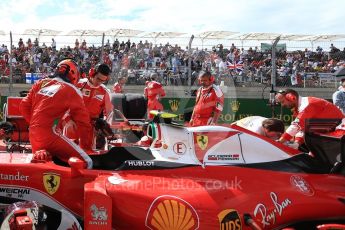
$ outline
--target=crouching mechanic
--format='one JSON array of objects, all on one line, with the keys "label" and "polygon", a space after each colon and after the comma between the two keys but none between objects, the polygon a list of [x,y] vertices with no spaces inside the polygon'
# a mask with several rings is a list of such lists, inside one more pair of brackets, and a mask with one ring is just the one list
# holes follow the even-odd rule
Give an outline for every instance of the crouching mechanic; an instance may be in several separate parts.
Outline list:
[{"label": "crouching mechanic", "polygon": [[[102,144],[97,143],[96,136],[99,141],[98,135],[98,129],[101,128],[101,123],[98,119],[108,118],[113,109],[110,97],[110,92],[103,83],[109,80],[109,78],[111,71],[108,65],[104,64],[97,64],[95,67],[90,69],[88,78],[80,79],[76,86],[80,90],[82,94],[84,103],[89,113],[91,120],[91,124],[93,128],[92,137],[93,141],[91,146],[94,148],[100,149],[104,147],[106,141],[102,141],[101,140]],[[77,127],[74,121],[69,118],[68,113],[64,118],[64,134],[71,139],[78,140],[79,138]],[[106,123],[102,123],[103,125]]]},{"label": "crouching mechanic", "polygon": [[[304,141],[305,126],[307,119],[343,119],[345,116],[336,106],[326,100],[320,98],[312,97],[300,97],[296,91],[292,89],[286,89],[278,92],[276,96],[276,100],[284,107],[291,109],[294,113],[293,115],[295,118],[282,136],[280,137],[279,142],[283,143],[287,143],[291,147],[298,148]],[[338,134],[339,133],[345,134],[345,130],[339,130]],[[292,140],[292,144],[288,142]]]},{"label": "crouching mechanic", "polygon": [[223,93],[219,87],[213,84],[214,82],[214,78],[209,71],[205,71],[207,72],[202,71],[199,75],[199,81],[202,86],[198,89],[196,97],[196,101],[191,118],[189,124],[192,126],[215,125],[217,122],[220,115],[223,110],[224,97]]},{"label": "crouching mechanic", "polygon": [[269,138],[273,140],[278,140],[284,132],[285,129],[283,121],[280,120],[275,118],[267,118],[260,116],[251,116],[244,118],[233,123],[231,123],[241,127],[261,135]]},{"label": "crouching mechanic", "polygon": [[[20,110],[24,118],[29,124],[29,138],[32,146],[32,150],[35,159],[37,153],[37,158],[45,158],[47,154],[58,157],[61,160],[67,162],[70,157],[77,157],[86,162],[88,168],[92,168],[92,161],[87,153],[92,152],[92,128],[90,124],[90,116],[84,104],[82,96],[80,92],[75,86],[79,79],[79,73],[78,66],[72,59],[67,59],[60,62],[57,67],[53,78],[46,78],[39,81],[34,84],[25,98],[21,101]],[[80,147],[68,138],[63,135],[56,127],[59,121],[69,110],[70,116],[78,128],[78,133],[80,137]]]}]

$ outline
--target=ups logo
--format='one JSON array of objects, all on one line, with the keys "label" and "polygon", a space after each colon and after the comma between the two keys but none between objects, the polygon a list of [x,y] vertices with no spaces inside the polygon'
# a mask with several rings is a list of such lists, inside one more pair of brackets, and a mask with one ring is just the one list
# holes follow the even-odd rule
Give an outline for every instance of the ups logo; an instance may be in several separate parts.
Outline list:
[{"label": "ups logo", "polygon": [[242,229],[242,225],[241,220],[237,211],[233,209],[227,209],[222,211],[218,214],[218,215],[220,226],[220,230],[240,230]]}]

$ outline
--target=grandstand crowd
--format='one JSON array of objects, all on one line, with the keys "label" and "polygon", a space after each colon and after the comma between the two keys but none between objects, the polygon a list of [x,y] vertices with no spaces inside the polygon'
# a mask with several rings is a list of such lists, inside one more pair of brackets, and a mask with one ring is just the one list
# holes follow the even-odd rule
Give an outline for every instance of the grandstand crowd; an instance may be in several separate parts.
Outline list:
[{"label": "grandstand crowd", "polygon": [[[89,45],[86,40],[75,40],[74,47],[68,46],[58,49],[53,37],[51,44],[39,43],[37,37],[33,42],[29,38],[26,42],[21,39],[12,48],[12,61],[8,49],[3,43],[0,49],[0,74],[2,83],[8,83],[10,72],[10,63],[12,63],[13,83],[25,83],[25,73],[41,73],[45,75],[50,75],[59,61],[65,58],[73,58],[79,65],[84,76],[88,73],[89,69],[101,62],[108,64],[112,70],[112,76],[109,83],[114,83],[119,76],[127,77],[127,84],[144,84],[146,76],[153,72],[157,72],[160,77],[159,81],[166,85],[173,84],[187,85],[187,72],[190,57],[193,84],[199,71],[206,68],[212,71],[218,80],[223,80],[227,84],[231,78],[235,84],[242,83],[270,83],[272,67],[271,50],[262,51],[257,47],[245,49],[232,44],[228,48],[220,44],[209,49],[200,49],[196,47],[190,52],[187,47],[183,48],[177,45],[163,44],[155,45],[146,40],[135,43],[130,40],[122,41],[116,39],[111,44],[109,40],[104,44],[103,53],[100,46]],[[302,79],[310,81],[310,86],[317,85],[320,73],[332,73],[345,63],[345,48],[340,50],[331,44],[330,51],[324,51],[320,46],[313,51],[307,49],[293,51],[277,50],[277,74],[277,86],[302,85]]]}]

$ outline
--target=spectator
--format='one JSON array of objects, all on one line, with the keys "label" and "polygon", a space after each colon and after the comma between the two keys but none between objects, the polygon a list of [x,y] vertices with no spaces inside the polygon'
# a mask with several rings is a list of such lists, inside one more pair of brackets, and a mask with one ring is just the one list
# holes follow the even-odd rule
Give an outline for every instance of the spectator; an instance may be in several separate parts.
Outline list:
[{"label": "spectator", "polygon": [[39,47],[39,43],[38,38],[35,38],[34,45],[34,47]]},{"label": "spectator", "polygon": [[344,115],[345,113],[345,78],[341,79],[341,84],[336,92],[334,92],[332,96],[333,104],[337,106],[343,113]]},{"label": "spectator", "polygon": [[27,44],[28,50],[31,50],[32,48],[32,43],[30,38],[28,38]]},{"label": "spectator", "polygon": [[78,49],[79,49],[79,41],[80,40],[76,39],[75,44],[75,48]]},{"label": "spectator", "polygon": [[21,49],[24,48],[24,43],[22,39],[21,37],[18,43],[18,47]]},{"label": "spectator", "polygon": [[223,93],[219,87],[213,84],[214,82],[214,78],[210,72],[206,72],[202,71],[199,75],[199,81],[202,86],[198,89],[196,97],[196,101],[193,112],[191,117],[190,124],[192,126],[213,125],[217,124],[218,119],[223,109],[224,97]]},{"label": "spectator", "polygon": [[81,48],[82,50],[86,50],[87,48],[87,41],[86,43],[85,38],[82,43]]},{"label": "spectator", "polygon": [[[43,79],[35,83],[30,90],[28,94],[22,101],[20,105],[20,110],[24,118],[29,124],[29,134],[30,142],[32,146],[32,150],[35,155],[34,158],[47,158],[47,153],[41,151],[47,151],[52,155],[57,157],[61,160],[67,162],[70,157],[77,157],[86,162],[88,168],[92,168],[92,161],[86,152],[92,152],[91,146],[92,140],[90,120],[89,114],[85,106],[80,92],[75,86],[79,79],[79,73],[77,64],[73,61],[68,59],[59,63],[56,69],[55,77]],[[76,124],[78,132],[80,136],[80,144],[81,148],[64,136],[57,129],[57,123],[64,115],[68,111],[71,118]]]},{"label": "spectator", "polygon": [[51,46],[54,52],[55,50],[56,52],[56,42],[54,38],[52,38],[52,42]]}]

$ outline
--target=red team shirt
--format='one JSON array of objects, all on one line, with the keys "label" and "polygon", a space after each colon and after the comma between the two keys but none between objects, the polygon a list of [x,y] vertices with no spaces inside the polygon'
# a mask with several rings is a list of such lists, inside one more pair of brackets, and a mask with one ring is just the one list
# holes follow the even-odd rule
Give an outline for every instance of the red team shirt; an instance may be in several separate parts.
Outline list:
[{"label": "red team shirt", "polygon": [[196,101],[195,107],[194,107],[192,119],[193,119],[193,126],[196,126],[207,125],[210,123],[213,116],[215,112],[222,112],[223,108],[224,100],[224,96],[221,90],[218,86],[214,85],[212,85],[206,88],[200,87],[197,92]]},{"label": "red team shirt", "polygon": [[110,98],[110,93],[108,89],[102,84],[100,86],[96,87],[91,84],[88,80],[89,79],[80,79],[78,83],[77,84],[77,88],[79,88],[83,96],[83,99],[86,107],[90,114],[91,119],[93,119],[98,118],[102,111],[106,117],[107,117],[113,109],[112,104]]},{"label": "red team shirt", "polygon": [[28,95],[22,101],[20,105],[20,110],[23,116],[30,126],[29,136],[33,152],[40,150],[45,150],[65,161],[68,161],[69,157],[75,156],[88,161],[89,159],[85,152],[70,140],[64,136],[56,129],[56,125],[68,110],[71,118],[75,122],[80,138],[80,146],[85,150],[91,150],[92,138],[89,112],[86,109],[80,91],[73,85],[64,81],[61,78],[57,77],[52,79],[44,79],[34,84],[30,90]]},{"label": "red team shirt", "polygon": [[118,82],[114,84],[113,88],[113,92],[116,93],[123,93],[123,86]]},{"label": "red team shirt", "polygon": [[303,142],[304,135],[297,135],[298,133],[304,133],[305,129],[305,125],[306,119],[342,119],[345,117],[340,110],[333,104],[323,99],[312,97],[299,97],[298,108],[295,114],[296,118],[287,129],[282,136],[284,139],[289,140],[293,137],[297,136],[296,139],[297,142]]},{"label": "red team shirt", "polygon": [[147,82],[147,87],[145,87],[144,91],[144,95],[147,97],[148,101],[148,113],[148,118],[151,119],[155,116],[149,113],[152,110],[158,110],[162,111],[163,109],[163,105],[159,102],[160,98],[165,96],[166,95],[162,85],[158,82],[154,81],[149,81],[151,82]]},{"label": "red team shirt", "polygon": [[[90,126],[93,122],[96,118],[99,118],[101,113],[107,118],[112,111],[113,107],[110,98],[110,93],[108,89],[102,84],[96,87],[91,84],[87,78],[83,79],[80,79],[76,86],[80,91],[82,95],[85,106],[89,114],[90,118]],[[64,118],[63,127],[64,125],[64,134],[71,139],[75,139],[75,140],[79,139],[79,136],[75,126],[71,123],[68,114]],[[92,147],[95,143],[95,133],[96,132],[92,131]]]}]

